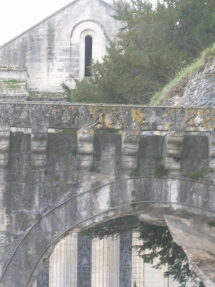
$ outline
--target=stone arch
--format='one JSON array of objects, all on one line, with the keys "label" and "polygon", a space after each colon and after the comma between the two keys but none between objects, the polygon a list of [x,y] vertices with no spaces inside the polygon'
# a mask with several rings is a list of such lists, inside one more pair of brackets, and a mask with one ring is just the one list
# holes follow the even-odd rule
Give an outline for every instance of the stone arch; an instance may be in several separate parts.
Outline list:
[{"label": "stone arch", "polygon": [[92,37],[93,42],[92,53],[92,57],[94,61],[102,61],[102,60],[106,53],[107,35],[105,28],[98,22],[94,20],[85,20],[80,22],[75,25],[71,32],[71,39],[70,43],[71,51],[71,62],[70,66],[71,74],[76,78],[80,80],[84,78],[85,74],[85,67],[84,62],[85,58],[84,54],[85,42],[85,37],[88,35]]},{"label": "stone arch", "polygon": [[120,180],[108,182],[97,186],[85,191],[77,190],[76,195],[69,198],[65,201],[54,206],[36,222],[30,227],[22,239],[17,245],[14,251],[4,266],[3,274],[0,280],[0,286],[31,287],[34,280],[37,275],[42,268],[44,259],[49,257],[56,243],[75,227],[84,228],[100,222],[130,214],[146,214],[145,221],[147,217],[160,218],[159,224],[166,224],[163,215],[193,215],[197,217],[209,216],[213,218],[215,217],[213,201],[209,199],[214,197],[215,186],[205,183],[185,179],[167,178],[160,179],[152,177],[140,177],[138,178],[128,178]]}]

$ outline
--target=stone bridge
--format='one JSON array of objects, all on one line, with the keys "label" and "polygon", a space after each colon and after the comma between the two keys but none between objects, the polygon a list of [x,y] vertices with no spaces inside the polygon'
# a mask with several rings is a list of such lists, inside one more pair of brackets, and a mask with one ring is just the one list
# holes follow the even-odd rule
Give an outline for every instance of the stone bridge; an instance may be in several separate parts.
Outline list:
[{"label": "stone bridge", "polygon": [[100,222],[130,214],[138,214],[142,220],[159,225],[167,225],[175,241],[183,247],[188,256],[191,267],[204,282],[206,286],[215,286],[215,184],[215,108],[184,108],[96,105],[76,105],[56,103],[33,103],[0,103],[0,275],[0,287],[31,287],[34,281],[56,244],[74,228],[85,228]]}]

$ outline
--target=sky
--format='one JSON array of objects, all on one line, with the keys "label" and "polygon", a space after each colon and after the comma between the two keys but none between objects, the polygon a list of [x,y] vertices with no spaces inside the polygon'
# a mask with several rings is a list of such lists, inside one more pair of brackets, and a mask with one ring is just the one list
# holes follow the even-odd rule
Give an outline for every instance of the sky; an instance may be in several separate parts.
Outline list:
[{"label": "sky", "polygon": [[[74,0],[0,0],[0,46],[17,36],[21,33],[31,27],[58,10]],[[114,0],[104,0],[107,2],[111,2]]]},{"label": "sky", "polygon": [[39,22],[64,6],[73,1],[71,0],[0,0],[0,46],[15,37],[21,33]]}]

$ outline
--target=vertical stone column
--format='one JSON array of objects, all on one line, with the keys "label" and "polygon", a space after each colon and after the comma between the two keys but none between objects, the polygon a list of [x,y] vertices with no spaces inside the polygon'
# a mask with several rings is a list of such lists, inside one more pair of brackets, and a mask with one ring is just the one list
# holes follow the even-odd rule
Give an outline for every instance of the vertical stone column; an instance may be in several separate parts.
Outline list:
[{"label": "vertical stone column", "polygon": [[133,132],[126,131],[122,133],[122,167],[124,170],[133,171],[137,169],[137,153],[139,148],[139,144],[140,136],[139,131]]},{"label": "vertical stone column", "polygon": [[45,133],[32,133],[31,136],[31,163],[34,168],[45,168],[45,167],[47,163],[47,136],[48,136],[47,132],[43,132]]},{"label": "vertical stone column", "polygon": [[[5,204],[3,203],[5,188],[6,188],[5,181],[5,169],[8,164],[9,151],[10,137],[10,131],[8,130],[0,130],[0,205],[2,208]],[[7,222],[6,215],[6,211],[5,209],[1,209],[0,212],[0,231],[5,231],[6,229]]]},{"label": "vertical stone column", "polygon": [[102,240],[96,239],[93,240],[92,245],[92,287],[109,287],[113,286],[115,287],[119,287],[119,241],[120,241],[118,237],[110,237]]},{"label": "vertical stone column", "polygon": [[[132,284],[136,283],[137,286],[144,287],[144,279],[145,265],[143,259],[138,256],[138,253],[136,249],[134,248],[132,248]],[[132,240],[132,246],[139,245],[141,245],[143,241],[138,239],[139,233],[134,231],[133,233]],[[133,285],[131,286],[133,287]]]},{"label": "vertical stone column", "polygon": [[77,287],[77,242],[78,232],[73,232],[67,236],[63,239],[56,245],[54,250],[49,260],[49,287]]},{"label": "vertical stone column", "polygon": [[89,172],[93,165],[94,141],[94,130],[84,129],[85,128],[81,129],[77,132],[77,152],[79,156],[79,164],[80,168],[85,169]]},{"label": "vertical stone column", "polygon": [[[173,202],[172,207],[177,208],[178,206],[173,203],[177,202],[180,186],[180,181],[176,178],[180,176],[181,172],[181,160],[182,152],[184,137],[184,133],[182,132],[169,132],[166,136],[165,149],[164,156],[164,168],[168,171],[168,175],[170,178],[167,181],[167,185],[169,197],[169,202]],[[171,177],[175,177],[175,178],[176,179],[172,178]]]},{"label": "vertical stone column", "polygon": [[210,136],[209,151],[209,166],[210,178],[213,183],[215,183],[215,132],[212,132]]},{"label": "vertical stone column", "polygon": [[166,170],[168,170],[170,175],[177,176],[180,174],[181,168],[181,156],[184,138],[184,133],[182,132],[169,132],[166,136],[165,155],[164,162],[164,166]]},{"label": "vertical stone column", "polygon": [[[1,205],[0,212],[0,230],[1,234],[0,239],[0,259],[3,257],[4,251],[8,244],[7,233],[8,218],[7,217],[7,210],[4,201],[6,189],[6,185],[5,178],[6,168],[8,164],[9,155],[10,135],[10,131],[9,129],[3,130],[0,129],[0,207]],[[3,261],[0,260],[0,275],[2,271],[2,265]]]}]

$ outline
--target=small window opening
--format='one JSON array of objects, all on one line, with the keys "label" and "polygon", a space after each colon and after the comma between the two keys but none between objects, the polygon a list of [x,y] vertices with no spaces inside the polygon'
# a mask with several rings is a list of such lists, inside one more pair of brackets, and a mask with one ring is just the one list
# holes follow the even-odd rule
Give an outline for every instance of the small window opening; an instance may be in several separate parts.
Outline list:
[{"label": "small window opening", "polygon": [[90,36],[86,36],[85,39],[85,77],[87,77],[91,76],[91,72],[89,66],[91,65],[92,57],[92,37]]}]

